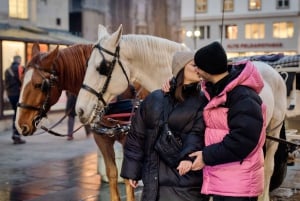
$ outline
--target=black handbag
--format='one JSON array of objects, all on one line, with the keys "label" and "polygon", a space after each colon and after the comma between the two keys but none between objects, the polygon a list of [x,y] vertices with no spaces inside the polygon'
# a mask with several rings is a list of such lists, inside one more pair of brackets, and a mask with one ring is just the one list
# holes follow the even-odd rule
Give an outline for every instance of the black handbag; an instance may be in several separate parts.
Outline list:
[{"label": "black handbag", "polygon": [[168,166],[173,167],[177,167],[179,162],[179,154],[182,149],[182,141],[180,137],[181,136],[175,136],[171,131],[168,126],[168,116],[169,108],[168,97],[165,97],[164,100],[163,122],[163,124],[158,135],[156,142],[154,146],[155,149],[158,153],[160,157]]}]

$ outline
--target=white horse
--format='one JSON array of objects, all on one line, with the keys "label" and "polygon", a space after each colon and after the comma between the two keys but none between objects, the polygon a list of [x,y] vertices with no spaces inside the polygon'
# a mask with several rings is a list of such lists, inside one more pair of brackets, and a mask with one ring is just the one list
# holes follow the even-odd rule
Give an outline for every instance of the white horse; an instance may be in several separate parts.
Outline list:
[{"label": "white horse", "polygon": [[[76,110],[82,123],[87,123],[95,120],[95,116],[103,114],[107,103],[118,94],[124,91],[129,83],[134,80],[150,91],[161,88],[166,79],[172,77],[171,60],[174,52],[183,49],[181,44],[173,42],[160,38],[143,35],[126,35],[122,36],[122,26],[120,26],[116,32],[103,38],[96,43],[90,57],[82,88],[79,93],[76,106]],[[264,78],[264,87],[260,95],[262,99],[267,105],[267,115],[268,135],[275,137],[279,137],[284,120],[287,106],[286,99],[286,87],[284,82],[279,73],[270,66],[262,62],[253,62]],[[267,141],[266,146],[265,169],[265,184],[264,193],[260,196],[260,200],[269,201],[269,186],[274,167],[274,156],[278,146],[277,142]]]}]

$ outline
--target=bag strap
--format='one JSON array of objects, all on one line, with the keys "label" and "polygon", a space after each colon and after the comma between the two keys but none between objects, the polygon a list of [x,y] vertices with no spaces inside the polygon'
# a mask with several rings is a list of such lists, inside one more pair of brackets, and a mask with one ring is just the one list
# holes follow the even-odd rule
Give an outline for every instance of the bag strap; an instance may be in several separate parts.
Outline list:
[{"label": "bag strap", "polygon": [[168,123],[168,115],[170,108],[169,99],[169,95],[164,95],[164,101],[163,105],[164,103],[163,112],[163,120],[164,128],[167,130],[169,130]]}]

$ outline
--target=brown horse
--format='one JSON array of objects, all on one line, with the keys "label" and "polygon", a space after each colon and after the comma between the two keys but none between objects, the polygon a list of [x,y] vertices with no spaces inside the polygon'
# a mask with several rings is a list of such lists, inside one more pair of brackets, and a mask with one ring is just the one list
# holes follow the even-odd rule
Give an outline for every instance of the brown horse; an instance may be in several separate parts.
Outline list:
[{"label": "brown horse", "polygon": [[[35,132],[40,121],[44,117],[45,117],[51,106],[57,102],[63,90],[66,90],[74,94],[78,94],[80,88],[86,71],[86,64],[92,50],[92,45],[77,44],[61,50],[57,48],[50,52],[44,53],[40,52],[39,45],[35,43],[32,48],[32,58],[27,65],[18,106],[16,120],[16,126],[20,133],[26,136],[31,135]],[[115,154],[113,146],[116,140],[123,144],[125,140],[125,134],[116,135],[112,137],[108,136],[103,133],[94,133],[94,138],[97,145],[102,153],[106,168],[106,173],[109,181],[111,201],[120,201],[120,194],[117,186],[118,172],[115,160]],[[131,201],[135,200],[134,193],[127,180],[125,180],[126,187],[127,201]],[[121,99],[128,98],[133,98],[132,90],[128,89]],[[140,98],[144,98],[148,93],[146,91],[142,91]],[[135,90],[140,90],[140,86]]]}]

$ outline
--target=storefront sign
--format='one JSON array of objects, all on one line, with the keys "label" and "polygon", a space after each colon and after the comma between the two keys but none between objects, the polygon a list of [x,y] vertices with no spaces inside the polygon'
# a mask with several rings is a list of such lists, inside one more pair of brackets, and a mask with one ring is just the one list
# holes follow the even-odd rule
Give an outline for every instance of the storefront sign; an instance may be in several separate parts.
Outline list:
[{"label": "storefront sign", "polygon": [[283,44],[281,43],[238,43],[234,44],[228,44],[227,47],[228,49],[232,49],[247,48],[282,48],[283,46]]}]

